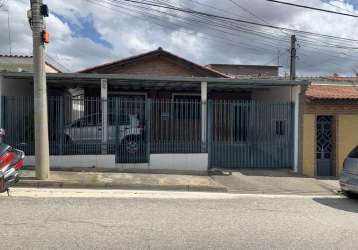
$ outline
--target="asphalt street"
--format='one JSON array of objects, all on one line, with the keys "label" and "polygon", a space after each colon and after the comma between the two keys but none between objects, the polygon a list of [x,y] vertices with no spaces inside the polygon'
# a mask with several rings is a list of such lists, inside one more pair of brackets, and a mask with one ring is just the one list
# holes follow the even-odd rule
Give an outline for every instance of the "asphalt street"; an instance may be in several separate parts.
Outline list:
[{"label": "asphalt street", "polygon": [[339,196],[271,195],[216,193],[160,192],[95,190],[13,189],[11,197],[0,195],[0,226],[0,249],[358,249],[358,201],[350,200]]}]

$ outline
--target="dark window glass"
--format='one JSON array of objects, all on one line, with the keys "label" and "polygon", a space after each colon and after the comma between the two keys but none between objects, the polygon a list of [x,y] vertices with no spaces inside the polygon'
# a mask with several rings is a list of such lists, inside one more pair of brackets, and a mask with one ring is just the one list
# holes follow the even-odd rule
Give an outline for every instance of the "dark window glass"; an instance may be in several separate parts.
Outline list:
[{"label": "dark window glass", "polygon": [[184,96],[179,95],[181,96],[174,96],[174,113],[176,118],[178,119],[189,120],[200,119],[201,115],[201,97],[199,96]]},{"label": "dark window glass", "polygon": [[110,126],[114,126],[118,124],[121,125],[130,125],[130,119],[128,115],[124,115],[118,116],[119,115],[110,114],[109,117],[108,122]]},{"label": "dark window glass", "polygon": [[96,114],[88,116],[85,122],[86,124],[82,125],[85,126],[100,126],[102,122],[102,115],[100,114]]},{"label": "dark window glass", "polygon": [[276,135],[285,135],[285,121],[276,121]]}]

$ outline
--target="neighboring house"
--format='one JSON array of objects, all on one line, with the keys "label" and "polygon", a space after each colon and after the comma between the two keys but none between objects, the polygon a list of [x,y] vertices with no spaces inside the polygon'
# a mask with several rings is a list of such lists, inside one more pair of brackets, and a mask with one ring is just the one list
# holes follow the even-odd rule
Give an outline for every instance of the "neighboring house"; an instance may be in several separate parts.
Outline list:
[{"label": "neighboring house", "polygon": [[160,46],[158,49],[141,54],[99,65],[81,70],[79,73],[115,74],[123,74],[146,75],[164,76],[203,77],[227,77],[227,76],[217,71],[213,70],[192,62],[181,57],[164,50]]},{"label": "neighboring house", "polygon": [[300,164],[303,174],[310,176],[338,176],[342,169],[344,160],[352,149],[358,145],[358,78],[330,77],[313,80],[312,84],[308,88],[305,95],[301,97],[302,126],[301,160]]},{"label": "neighboring house", "polygon": [[[93,166],[119,168],[139,168],[206,171],[210,168],[236,169],[241,168],[290,168],[296,171],[298,167],[299,125],[299,96],[309,81],[297,81],[283,80],[276,77],[262,78],[253,76],[244,78],[230,77],[227,73],[199,65],[159,48],[159,49],[128,58],[88,68],[77,73],[68,73],[47,74],[47,81],[49,92],[54,93],[49,99],[49,126],[51,162],[52,166]],[[2,119],[4,126],[10,129],[15,122],[18,127],[24,128],[24,119],[18,119],[22,115],[31,117],[31,100],[13,100],[5,97],[5,104],[20,107],[25,104],[29,109],[19,108],[19,117],[7,116]],[[32,85],[32,73],[21,73],[2,73],[0,79],[5,83],[9,81],[16,81]],[[23,132],[7,140],[17,144],[20,140],[31,141],[33,135],[23,128]],[[28,143],[29,147],[24,149],[28,155],[33,154],[33,143]],[[27,163],[31,165],[31,155]],[[263,68],[263,74],[268,72]]]},{"label": "neighboring house", "polygon": [[[33,72],[33,60],[32,56],[16,55],[1,55],[0,53],[0,72]],[[46,72],[49,73],[60,73],[61,71],[54,66],[52,65],[48,62],[46,62],[45,67]]]},{"label": "neighboring house", "polygon": [[[33,72],[33,60],[32,56],[14,55],[0,55],[0,73],[11,72]],[[21,96],[32,95],[32,88],[33,90],[32,84],[28,83],[24,84],[21,81],[14,80],[4,83],[0,83],[0,95],[5,96]],[[46,62],[45,67],[46,73],[61,73],[61,71],[54,66],[47,62]]]},{"label": "neighboring house", "polygon": [[278,77],[279,75],[279,70],[280,66],[268,65],[249,65],[227,64],[210,64],[205,67],[218,71],[227,75],[231,77],[239,78],[242,77],[255,77],[259,78]]}]

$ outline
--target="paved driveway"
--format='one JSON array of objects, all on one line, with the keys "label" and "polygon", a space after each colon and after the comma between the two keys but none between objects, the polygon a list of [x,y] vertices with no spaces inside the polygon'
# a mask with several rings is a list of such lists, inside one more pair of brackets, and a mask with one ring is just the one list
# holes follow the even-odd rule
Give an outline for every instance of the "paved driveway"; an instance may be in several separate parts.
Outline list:
[{"label": "paved driveway", "polygon": [[232,172],[226,171],[220,173],[222,174],[212,175],[213,180],[221,185],[226,186],[229,192],[248,193],[260,193],[283,194],[317,194],[328,195],[333,193],[339,189],[338,179],[321,179],[304,177],[293,173],[288,170],[241,170]]}]

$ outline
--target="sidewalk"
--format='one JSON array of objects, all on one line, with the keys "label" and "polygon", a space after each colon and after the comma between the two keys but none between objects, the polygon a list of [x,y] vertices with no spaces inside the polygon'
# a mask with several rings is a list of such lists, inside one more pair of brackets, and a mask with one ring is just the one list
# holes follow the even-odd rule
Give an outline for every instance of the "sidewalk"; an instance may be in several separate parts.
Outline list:
[{"label": "sidewalk", "polygon": [[31,170],[24,170],[20,181],[16,186],[21,187],[71,188],[123,189],[146,190],[162,190],[185,191],[220,192],[226,192],[250,194],[288,194],[311,195],[329,195],[336,194],[340,188],[337,179],[322,179],[310,178],[295,174],[288,170],[263,170],[255,169],[253,170],[243,170],[231,172],[222,171],[214,172],[210,172],[210,175],[163,174],[156,173],[130,173],[108,172],[94,172],[88,171],[84,172],[74,171],[51,171],[51,176],[49,180],[41,181],[35,179],[35,171]]},{"label": "sidewalk", "polygon": [[31,170],[23,170],[20,182],[15,186],[20,187],[36,187],[59,188],[91,188],[122,189],[153,190],[195,191],[222,192],[227,192],[227,188],[213,181],[209,176],[186,175],[164,174],[125,173],[92,172],[81,172],[59,171],[51,171],[51,176],[49,180],[41,181],[35,179],[35,171]]},{"label": "sidewalk", "polygon": [[276,170],[244,169],[239,171],[229,172],[221,172],[221,174],[211,176],[215,182],[226,187],[228,192],[243,193],[277,194],[326,195],[336,194],[340,189],[338,181],[336,178],[327,179],[311,178],[296,174],[289,170]]}]

